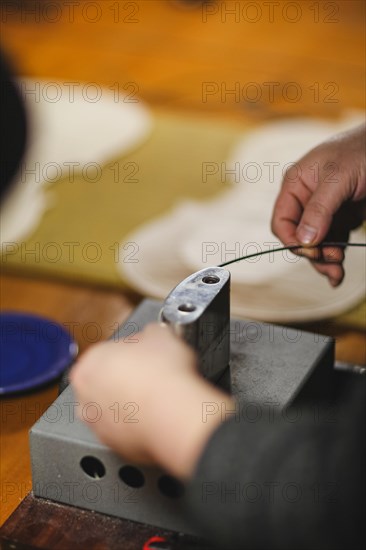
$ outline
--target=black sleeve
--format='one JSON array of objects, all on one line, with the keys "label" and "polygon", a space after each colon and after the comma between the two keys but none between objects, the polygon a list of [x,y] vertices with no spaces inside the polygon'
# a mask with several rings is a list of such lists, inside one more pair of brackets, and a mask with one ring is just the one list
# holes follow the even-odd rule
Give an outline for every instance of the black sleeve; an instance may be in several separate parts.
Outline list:
[{"label": "black sleeve", "polygon": [[242,549],[247,550],[284,550],[365,549],[365,385],[363,377],[359,376],[355,387],[348,393],[347,398],[334,405],[295,407],[275,416],[268,407],[262,407],[254,420],[243,414],[224,423],[214,434],[205,450],[187,490],[187,508],[201,533],[226,550]]}]

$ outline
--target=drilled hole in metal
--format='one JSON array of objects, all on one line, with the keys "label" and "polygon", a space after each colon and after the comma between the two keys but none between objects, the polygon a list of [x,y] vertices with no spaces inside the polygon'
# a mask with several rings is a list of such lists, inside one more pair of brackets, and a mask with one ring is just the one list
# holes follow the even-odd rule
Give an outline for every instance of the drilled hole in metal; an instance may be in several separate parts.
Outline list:
[{"label": "drilled hole in metal", "polygon": [[178,306],[178,310],[182,312],[192,312],[196,310],[196,306],[192,304],[188,303],[184,303],[186,304],[180,304],[182,305]]},{"label": "drilled hole in metal", "polygon": [[172,498],[180,498],[184,493],[184,487],[182,483],[173,477],[166,475],[164,475],[159,478],[158,483],[158,487],[161,493],[166,496]]},{"label": "drilled hole in metal", "polygon": [[220,278],[214,275],[211,275],[203,277],[202,281],[206,284],[215,284],[219,282],[220,282]]},{"label": "drilled hole in metal", "polygon": [[84,472],[90,477],[94,479],[100,479],[105,475],[106,471],[104,466],[102,462],[98,459],[92,456],[85,456],[80,460],[80,465]]},{"label": "drilled hole in metal", "polygon": [[125,466],[119,469],[119,476],[122,481],[127,485],[134,488],[141,488],[145,483],[145,478],[142,472],[138,468],[131,466]]}]

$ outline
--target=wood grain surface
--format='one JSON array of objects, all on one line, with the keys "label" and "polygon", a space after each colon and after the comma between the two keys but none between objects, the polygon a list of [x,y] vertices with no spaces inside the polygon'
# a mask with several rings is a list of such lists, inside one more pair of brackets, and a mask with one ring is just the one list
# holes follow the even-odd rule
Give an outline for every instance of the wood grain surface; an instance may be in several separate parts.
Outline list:
[{"label": "wood grain surface", "polygon": [[[135,550],[142,550],[147,548],[147,541],[151,541],[148,547],[152,549],[173,550],[214,550],[213,546],[207,542],[191,535],[182,534],[131,521],[54,502],[41,498],[37,498],[29,494],[8,520],[1,530],[0,541],[2,550]],[[165,545],[154,545],[153,540],[165,541]]]},{"label": "wood grain surface", "polygon": [[[196,112],[203,116],[249,120],[265,120],[276,117],[306,115],[337,117],[345,108],[365,108],[364,2],[351,0],[332,2],[315,1],[279,2],[209,2],[204,8],[175,1],[148,0],[135,2],[109,1],[90,2],[79,0],[72,11],[59,1],[60,9],[55,8],[55,2],[25,0],[20,2],[2,2],[1,42],[19,74],[78,83],[96,83],[129,92],[135,91],[147,102],[165,109]],[[92,344],[93,337],[84,330],[92,322],[100,327],[98,338],[108,338],[117,323],[125,319],[140,297],[99,288],[87,287],[42,279],[22,278],[8,273],[1,276],[1,308],[42,314],[73,327],[81,350]],[[54,384],[29,394],[1,400],[1,524],[7,518],[29,491],[31,485],[28,440],[28,429],[56,396],[58,387]],[[315,326],[316,330],[337,336],[337,358],[365,364],[365,335],[360,332],[333,328],[332,321]]]}]

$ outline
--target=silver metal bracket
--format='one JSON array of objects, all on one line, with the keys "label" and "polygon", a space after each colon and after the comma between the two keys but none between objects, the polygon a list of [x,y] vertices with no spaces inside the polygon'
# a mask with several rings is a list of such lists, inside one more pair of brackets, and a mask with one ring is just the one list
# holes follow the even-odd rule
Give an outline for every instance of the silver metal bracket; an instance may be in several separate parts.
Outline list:
[{"label": "silver metal bracket", "polygon": [[200,372],[203,376],[212,381],[217,381],[229,364],[230,354],[230,272],[224,268],[210,267],[199,271],[191,275],[178,284],[167,297],[160,313],[160,320],[172,326],[174,332],[183,338],[197,352]]}]

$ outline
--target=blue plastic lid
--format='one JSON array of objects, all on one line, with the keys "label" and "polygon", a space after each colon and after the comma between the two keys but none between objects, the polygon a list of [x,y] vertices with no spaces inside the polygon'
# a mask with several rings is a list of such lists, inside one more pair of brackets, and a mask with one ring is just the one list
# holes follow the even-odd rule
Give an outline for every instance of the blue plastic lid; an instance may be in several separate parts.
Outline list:
[{"label": "blue plastic lid", "polygon": [[78,352],[78,346],[67,331],[57,322],[36,315],[14,312],[1,312],[0,317],[0,394],[10,393],[28,390],[47,383],[60,376],[65,369],[73,362]]}]

